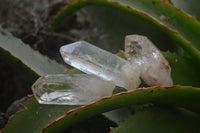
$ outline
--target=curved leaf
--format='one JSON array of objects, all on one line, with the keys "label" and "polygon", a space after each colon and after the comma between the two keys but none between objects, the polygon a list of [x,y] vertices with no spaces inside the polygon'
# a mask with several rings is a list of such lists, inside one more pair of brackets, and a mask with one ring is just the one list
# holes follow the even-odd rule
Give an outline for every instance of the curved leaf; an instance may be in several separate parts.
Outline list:
[{"label": "curved leaf", "polygon": [[64,106],[48,105],[44,105],[38,104],[34,97],[30,97],[28,101],[22,106],[18,112],[14,117],[10,118],[9,122],[3,131],[5,133],[13,132],[18,132],[18,129],[20,129],[20,132],[38,132],[42,130],[45,126],[49,124],[43,132],[57,132],[62,130],[81,120],[86,119],[100,113],[107,112],[107,111],[126,106],[137,104],[141,104],[152,103],[168,105],[175,106],[183,107],[200,113],[200,108],[199,104],[200,100],[200,88],[186,87],[175,86],[170,88],[164,87],[157,87],[144,89],[140,89],[129,92],[120,93],[116,95],[110,97],[104,98],[94,103],[72,110],[71,109],[75,108],[80,106]]},{"label": "curved leaf", "polygon": [[[43,131],[44,132],[56,132],[61,131],[65,128],[66,128],[79,121],[95,115],[104,112],[118,108],[130,105],[139,104],[151,103],[169,105],[183,107],[200,113],[200,108],[199,104],[200,100],[200,89],[198,88],[186,87],[175,86],[173,87],[158,87],[143,89],[138,89],[133,91],[121,93],[114,95],[110,97],[104,98],[94,103],[84,106],[81,107],[68,112],[67,114],[61,117],[56,121],[47,126]],[[64,127],[62,126],[65,125]]]},{"label": "curved leaf", "polygon": [[113,129],[111,133],[132,133],[130,132],[137,133],[187,133],[195,133],[200,132],[199,121],[200,123],[200,115],[189,111],[168,107],[162,107],[156,106],[158,107],[151,107],[145,108],[139,111],[137,111],[132,115],[130,115],[121,122],[120,123],[118,128]]},{"label": "curved leaf", "polygon": [[127,1],[121,0],[75,0],[69,4],[58,13],[55,17],[52,22],[52,28],[56,28],[65,16],[82,7],[89,5],[101,5],[114,7],[127,12],[133,15],[136,15],[140,17],[149,21],[157,26],[166,33],[172,38],[191,55],[192,55],[195,60],[199,63],[200,63],[200,52],[197,50],[200,50],[199,40],[200,32],[200,25],[198,21],[194,18],[182,12],[181,10],[174,7],[166,3],[162,2],[158,0],[125,0]]},{"label": "curved leaf", "polygon": [[6,133],[15,133],[19,132],[24,133],[37,133],[41,131],[45,125],[49,124],[65,114],[65,113],[74,108],[78,107],[80,106],[68,106],[50,105],[45,105],[39,104],[33,96],[31,96],[26,102],[25,104],[21,104],[21,106],[18,112],[13,116],[9,119],[8,123],[4,129],[3,132]]}]

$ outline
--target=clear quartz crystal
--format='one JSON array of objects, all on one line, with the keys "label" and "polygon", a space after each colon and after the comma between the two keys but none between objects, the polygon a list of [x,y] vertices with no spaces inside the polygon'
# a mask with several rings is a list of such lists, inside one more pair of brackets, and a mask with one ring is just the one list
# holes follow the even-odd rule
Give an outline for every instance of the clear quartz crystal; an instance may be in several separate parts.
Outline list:
[{"label": "clear quartz crystal", "polygon": [[104,50],[88,43],[84,41],[79,41],[74,43],[63,46],[60,48],[60,52],[65,62],[66,63],[86,73],[95,75],[102,78],[106,80],[110,80],[114,81],[117,86],[123,87],[129,90],[134,89],[138,87],[140,83],[140,78],[139,78],[141,73],[139,67],[136,65],[132,65],[132,63],[111,53]]},{"label": "clear quartz crystal", "polygon": [[138,35],[127,35],[125,39],[125,54],[128,60],[130,60],[133,64],[134,65],[138,66],[139,64],[142,74],[141,72],[141,76],[146,83],[150,86],[172,86],[173,84],[171,77],[171,69],[166,59],[156,47],[147,37]]},{"label": "clear quartz crystal", "polygon": [[100,99],[103,97],[107,96],[111,96],[113,91],[115,87],[115,84],[111,81],[106,81],[98,77],[93,75],[83,74],[67,75],[69,74],[59,74],[57,75],[48,75],[40,77],[34,84],[32,87],[33,92],[35,96],[39,103],[44,104],[49,104],[70,105],[82,105],[90,103]]}]

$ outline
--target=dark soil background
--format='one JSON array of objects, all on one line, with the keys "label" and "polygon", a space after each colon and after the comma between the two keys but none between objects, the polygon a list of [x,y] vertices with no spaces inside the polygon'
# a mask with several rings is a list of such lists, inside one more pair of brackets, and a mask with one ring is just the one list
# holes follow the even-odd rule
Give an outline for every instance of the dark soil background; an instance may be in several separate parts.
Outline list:
[{"label": "dark soil background", "polygon": [[[87,13],[83,10],[73,14],[67,18],[63,22],[56,31],[51,31],[49,27],[51,21],[54,16],[59,10],[61,8],[66,5],[67,0],[7,0],[0,1],[0,26],[10,32],[16,37],[21,39],[25,43],[31,46],[34,50],[38,50],[41,54],[45,55],[59,63],[63,63],[59,51],[60,46],[69,43],[79,40],[92,40],[92,32],[90,33],[93,26],[90,20],[87,16]],[[27,95],[32,93],[31,86],[35,81],[27,77],[11,66],[3,61],[6,60],[0,57],[0,67],[1,71],[0,76],[0,111],[0,128],[4,127],[10,115],[16,112],[19,107],[19,103],[25,100]],[[90,34],[80,34],[82,33],[86,33],[81,31],[86,31]]]}]

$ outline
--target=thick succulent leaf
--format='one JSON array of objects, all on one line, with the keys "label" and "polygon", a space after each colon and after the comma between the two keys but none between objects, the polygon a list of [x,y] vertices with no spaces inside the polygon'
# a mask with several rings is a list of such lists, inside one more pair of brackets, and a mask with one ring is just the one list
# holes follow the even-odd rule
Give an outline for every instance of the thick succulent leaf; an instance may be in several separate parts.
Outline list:
[{"label": "thick succulent leaf", "polygon": [[[20,109],[17,113],[16,115],[12,116],[12,118],[10,118],[9,123],[2,132],[7,133],[18,133],[19,131],[22,133],[36,133],[40,132],[43,128],[45,126],[53,122],[60,117],[64,115],[70,110],[80,107],[81,106],[70,106],[50,105],[45,105],[39,104],[33,96],[31,96],[26,102],[26,103],[21,105]],[[68,132],[77,132],[86,131],[88,132],[90,130],[94,131],[95,129],[101,132],[109,131],[109,126],[116,127],[117,125],[113,122],[101,115],[99,115],[92,118],[91,118],[83,123],[80,123],[65,131]],[[93,124],[93,127],[89,127],[94,123],[96,124]]]},{"label": "thick succulent leaf", "polygon": [[152,103],[168,105],[182,107],[189,109],[196,112],[200,113],[200,108],[199,104],[200,100],[200,88],[186,87],[175,86],[173,87],[156,87],[144,89],[144,88],[136,90],[129,92],[120,93],[110,97],[104,98],[94,103],[72,110],[70,110],[79,106],[64,106],[48,105],[44,105],[38,104],[34,97],[30,97],[28,101],[22,106],[18,112],[14,117],[10,118],[8,125],[5,127],[4,132],[6,133],[13,132],[18,132],[18,129],[20,129],[20,132],[38,132],[42,130],[46,125],[48,125],[44,131],[47,132],[57,132],[62,130],[80,121],[91,117],[97,114],[109,111],[114,109],[131,105],[136,105],[141,104]]},{"label": "thick succulent leaf", "polygon": [[62,73],[65,67],[56,63],[56,62],[51,60],[46,57],[41,55],[39,52],[35,51],[27,45],[24,44],[21,40],[17,39],[14,37],[9,33],[0,28],[0,44],[1,56],[5,56],[5,60],[13,65],[13,66],[18,65],[16,66],[23,68],[21,69],[26,69],[27,72],[34,73],[38,75]]},{"label": "thick succulent leaf", "polygon": [[195,133],[200,132],[200,128],[199,124],[200,120],[200,115],[192,112],[181,109],[179,109],[168,107],[162,107],[157,106],[159,107],[153,107],[145,108],[139,111],[135,111],[137,112],[132,115],[130,115],[126,118],[125,118],[123,122],[120,122],[119,127],[113,129],[111,133],[132,133],[130,132],[137,133],[187,133]]},{"label": "thick succulent leaf", "polygon": [[22,104],[19,110],[15,115],[11,117],[8,123],[3,131],[5,133],[15,133],[19,132],[24,133],[37,133],[41,131],[45,125],[54,121],[60,117],[64,115],[71,109],[79,107],[80,106],[68,106],[50,105],[40,105],[32,95],[26,102],[25,104]]},{"label": "thick succulent leaf", "polygon": [[198,21],[193,17],[189,16],[181,11],[181,10],[174,7],[173,6],[161,1],[157,0],[125,0],[127,1],[121,0],[75,0],[69,4],[64,8],[60,11],[54,19],[52,23],[53,28],[54,28],[59,25],[59,24],[65,16],[78,9],[87,5],[101,5],[114,7],[127,12],[133,15],[136,15],[154,24],[166,33],[180,45],[186,51],[191,55],[192,55],[195,60],[200,63],[200,52],[198,51],[200,48],[199,42],[200,30],[200,25]]},{"label": "thick succulent leaf", "polygon": [[47,126],[43,131],[44,132],[56,132],[61,131],[65,128],[66,128],[79,121],[95,115],[101,113],[121,107],[137,104],[144,104],[148,103],[163,104],[168,105],[177,106],[192,110],[200,113],[200,108],[199,104],[200,98],[200,89],[198,88],[186,87],[175,86],[173,87],[160,87],[146,88],[148,89],[143,88],[136,90],[128,92],[120,93],[116,95],[110,97],[104,98],[96,102],[68,112],[67,114],[61,117],[56,121]]}]

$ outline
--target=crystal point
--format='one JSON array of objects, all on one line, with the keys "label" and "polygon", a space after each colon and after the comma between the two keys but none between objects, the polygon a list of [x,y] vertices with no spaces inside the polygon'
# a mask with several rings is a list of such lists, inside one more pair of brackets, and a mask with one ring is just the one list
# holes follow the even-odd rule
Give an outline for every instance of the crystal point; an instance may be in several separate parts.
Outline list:
[{"label": "crystal point", "polygon": [[70,75],[64,74],[58,74],[56,75],[48,75],[40,77],[34,84],[32,87],[33,92],[35,96],[39,103],[44,104],[49,104],[70,105],[82,105],[90,103],[100,99],[103,97],[112,95],[112,91],[114,90],[115,86],[115,84],[111,81],[106,81],[99,78],[93,75],[81,74]]},{"label": "crystal point", "polygon": [[95,46],[88,43],[84,41],[79,41],[74,43],[63,46],[60,48],[60,52],[65,62],[66,63],[86,73],[95,75],[102,78],[106,80],[112,80],[118,86],[123,87],[129,90],[134,89],[138,87],[140,83],[140,71],[138,67],[133,65],[128,61],[113,54]]},{"label": "crystal point", "polygon": [[133,64],[134,65],[139,65],[142,73],[141,72],[141,76],[146,83],[150,86],[172,86],[173,84],[173,82],[171,78],[171,70],[170,66],[165,58],[155,45],[150,41],[147,37],[138,35],[127,35],[125,39],[125,54],[128,60],[129,59]]}]

